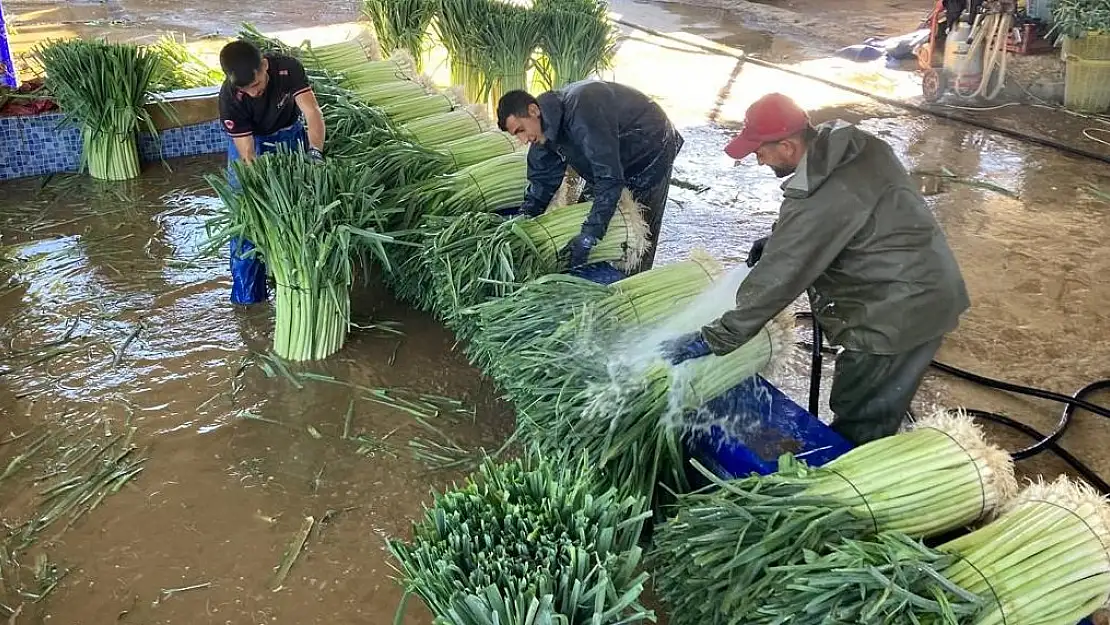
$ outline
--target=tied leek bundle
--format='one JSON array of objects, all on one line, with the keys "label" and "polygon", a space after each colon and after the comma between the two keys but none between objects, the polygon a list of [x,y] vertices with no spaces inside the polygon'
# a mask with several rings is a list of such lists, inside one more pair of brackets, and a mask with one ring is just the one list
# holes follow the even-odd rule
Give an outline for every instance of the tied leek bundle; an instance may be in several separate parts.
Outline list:
[{"label": "tied leek bundle", "polygon": [[1060,477],[1055,483],[1035,483],[1021,492],[997,520],[973,532],[931,549],[898,532],[886,532],[869,541],[842,540],[826,554],[795,566],[781,568],[792,582],[773,595],[744,623],[795,625],[833,625],[873,622],[931,625],[1072,625],[1110,601],[1110,512],[1105,499],[1089,488]]},{"label": "tied leek bundle", "polygon": [[379,185],[372,170],[333,159],[325,165],[309,162],[301,153],[284,150],[262,156],[248,165],[237,161],[233,165],[242,189],[237,192],[224,177],[208,177],[228,211],[208,223],[216,247],[234,239],[246,239],[256,246],[249,254],[259,254],[277,283],[274,352],[283,358],[295,361],[323,359],[342,348],[350,319],[349,289],[352,281],[353,255],[368,255],[389,267],[384,245],[394,241],[386,232],[395,211],[378,204]]},{"label": "tied leek bundle", "polygon": [[436,92],[434,88],[426,78],[420,77],[414,80],[397,80],[357,86],[350,88],[353,97],[366,103],[378,106],[383,106],[413,101]]},{"label": "tied leek bundle", "polygon": [[429,27],[438,7],[438,0],[364,0],[364,13],[371,21],[383,50],[389,53],[399,49],[411,55],[417,71],[421,71],[423,54],[429,38]]},{"label": "tied leek bundle", "polygon": [[450,83],[463,88],[467,99],[471,102],[484,102],[489,92],[489,80],[483,71],[488,63],[488,58],[475,28],[475,24],[484,24],[488,22],[486,15],[491,9],[494,0],[440,0],[439,9],[434,22],[434,28],[439,40],[448,51],[450,67]]},{"label": "tied leek bundle", "polygon": [[[479,330],[467,348],[471,360],[501,385],[519,405],[529,407],[528,412],[533,415],[538,411],[537,402],[546,400],[557,404],[558,396],[545,397],[549,388],[561,395],[568,389],[567,370],[581,369],[579,343],[588,341],[604,350],[631,334],[647,328],[684,307],[711,285],[723,271],[717,260],[697,250],[691,259],[651,269],[605,286],[580,278],[558,274],[545,276],[506,297],[489,301],[465,312],[476,317]],[[589,337],[585,337],[582,326],[585,319],[596,319]]]},{"label": "tied leek bundle", "polygon": [[401,124],[419,119],[447,113],[457,108],[460,104],[456,98],[448,94],[428,94],[423,96],[395,101],[382,105],[382,111],[388,115],[394,123]]},{"label": "tied leek bundle", "polygon": [[424,203],[423,215],[459,216],[469,212],[487,212],[505,208],[518,206],[523,202],[527,185],[527,156],[525,152],[515,152],[497,156],[447,175],[428,180],[411,191],[412,201]]},{"label": "tied leek bundle", "polygon": [[136,134],[142,129],[156,136],[157,131],[150,115],[144,106],[150,96],[150,86],[159,79],[160,59],[154,51],[132,45],[78,40],[51,41],[36,47],[32,55],[47,70],[46,86],[64,113],[66,121],[81,128],[83,143],[82,164],[95,179],[122,180],[138,177],[140,171],[136,141]]},{"label": "tied leek bundle", "polygon": [[367,66],[389,66],[390,61],[379,61],[378,43],[372,35],[361,28],[359,32],[354,38],[336,43],[319,46],[314,46],[307,42],[298,49],[296,56],[300,57],[303,63],[316,69],[341,74],[358,71]]},{"label": "tied leek bundle", "polygon": [[326,152],[333,157],[342,158],[354,158],[363,157],[371,150],[385,143],[397,141],[396,130],[388,116],[379,108],[348,99],[343,99],[333,103],[321,103],[321,108],[326,126],[329,130],[326,136]]},{"label": "tied leek bundle", "polygon": [[[592,205],[585,203],[553,209],[534,219],[517,218],[506,220],[496,215],[484,213],[471,213],[459,217],[428,241],[423,252],[424,263],[435,287],[420,303],[454,326],[457,333],[464,338],[469,334],[468,327],[461,325],[468,320],[458,312],[493,297],[503,297],[525,283],[560,269],[559,252],[579,231]],[[646,226],[639,209],[626,190],[604,237],[591,252],[589,262],[612,262],[620,267],[632,266],[643,254],[646,244]]]},{"label": "tied leek bundle", "polygon": [[612,490],[600,493],[593,479],[594,472],[583,462],[559,464],[533,457],[498,465],[486,460],[479,473],[460,488],[436,495],[434,504],[414,526],[412,542],[390,540],[389,549],[398,562],[405,591],[420,596],[439,623],[455,625],[537,625],[556,622],[568,625],[613,625],[654,621],[654,615],[638,601],[647,575],[636,571],[642,554],[637,544],[646,517],[642,500],[621,497]]},{"label": "tied leek bundle", "polygon": [[450,112],[421,119],[401,125],[397,131],[422,146],[438,146],[471,136],[489,131],[491,124],[487,112],[479,105],[470,105]]},{"label": "tied leek bundle", "polygon": [[535,7],[542,34],[540,45],[544,54],[544,61],[540,66],[550,75],[545,77],[549,88],[560,88],[570,83],[586,79],[598,72],[611,67],[616,50],[617,30],[608,17],[606,3],[595,0],[536,0]]},{"label": "tied leek bundle", "polygon": [[522,144],[518,142],[509,134],[498,130],[494,130],[466,137],[438,145],[436,149],[448,156],[457,170],[500,156],[508,154],[522,149]]},{"label": "tied leek bundle", "polygon": [[165,34],[150,48],[159,58],[159,69],[157,73],[157,82],[151,87],[152,91],[161,92],[210,86],[219,86],[225,78],[220,68],[210,66],[188,49],[184,37],[179,41],[174,34]]},{"label": "tied leek bundle", "polygon": [[913,430],[862,445],[821,468],[808,468],[784,455],[778,474],[724,482],[711,477],[717,487],[679,497],[676,516],[660,528],[652,557],[659,596],[670,605],[675,625],[703,625],[746,622],[777,592],[793,583],[789,566],[803,564],[810,553],[820,554],[840,539],[866,539],[882,531],[898,531],[914,537],[933,537],[990,516],[1017,490],[1010,455],[986,442],[981,430],[968,416],[940,413],[919,421]]},{"label": "tied leek bundle", "polygon": [[486,98],[495,107],[503,94],[513,90],[523,90],[527,88],[527,74],[533,54],[539,44],[541,24],[534,11],[522,6],[495,1],[489,3],[487,10],[482,13],[483,21],[475,22],[474,31],[481,49],[484,66]]},{"label": "tied leek bundle", "polygon": [[400,80],[414,80],[418,74],[415,65],[415,61],[408,53],[398,49],[386,60],[363,62],[343,70],[340,75],[342,84],[349,89],[355,89]]}]

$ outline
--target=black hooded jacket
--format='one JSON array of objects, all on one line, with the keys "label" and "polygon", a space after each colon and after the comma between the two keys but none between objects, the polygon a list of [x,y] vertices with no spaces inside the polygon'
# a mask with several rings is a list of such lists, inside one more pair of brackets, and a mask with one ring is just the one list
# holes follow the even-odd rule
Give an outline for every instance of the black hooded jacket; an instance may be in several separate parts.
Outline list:
[{"label": "black hooded jacket", "polygon": [[528,188],[522,211],[536,216],[545,210],[562,182],[567,166],[572,167],[593,189],[594,201],[592,209],[583,226],[583,232],[602,238],[615,211],[622,188],[627,187],[635,194],[649,190],[669,170],[656,164],[663,162],[668,163],[684,142],[659,105],[637,90],[617,83],[589,80],[570,84],[561,89],[544,93],[538,97],[545,142],[541,145],[531,145],[528,155]]}]

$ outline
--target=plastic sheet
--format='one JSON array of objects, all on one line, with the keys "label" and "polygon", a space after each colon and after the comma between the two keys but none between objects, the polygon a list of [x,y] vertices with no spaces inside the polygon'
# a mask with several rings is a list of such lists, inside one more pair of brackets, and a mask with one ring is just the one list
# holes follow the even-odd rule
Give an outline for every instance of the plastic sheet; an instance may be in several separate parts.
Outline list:
[{"label": "plastic sheet", "polygon": [[[267,274],[263,261],[255,257],[242,257],[248,252],[254,249],[254,245],[249,241],[234,238],[229,244],[230,258],[229,267],[233,281],[230,299],[233,304],[248,305],[265,301],[268,297]],[[256,156],[276,151],[281,144],[292,149],[304,148],[307,144],[307,135],[302,122],[297,123],[272,135],[254,137]],[[230,184],[235,188],[239,187],[237,178],[232,163],[240,157],[233,140],[228,138],[228,168]]]}]

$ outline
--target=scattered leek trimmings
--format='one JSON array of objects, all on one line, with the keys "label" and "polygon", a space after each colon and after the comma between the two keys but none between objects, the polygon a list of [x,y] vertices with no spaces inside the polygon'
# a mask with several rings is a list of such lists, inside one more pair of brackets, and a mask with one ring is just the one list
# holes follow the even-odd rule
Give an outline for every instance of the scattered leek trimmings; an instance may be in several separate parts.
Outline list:
[{"label": "scattered leek trimmings", "polygon": [[497,465],[487,460],[463,486],[435,496],[435,502],[414,525],[411,542],[391,539],[387,545],[399,564],[400,580],[407,592],[420,596],[438,622],[465,625],[561,623],[567,625],[610,625],[654,621],[654,614],[638,601],[648,575],[638,572],[641,552],[637,544],[645,518],[642,499],[622,498],[614,491],[598,492],[595,471],[585,461],[562,463],[530,457]]}]

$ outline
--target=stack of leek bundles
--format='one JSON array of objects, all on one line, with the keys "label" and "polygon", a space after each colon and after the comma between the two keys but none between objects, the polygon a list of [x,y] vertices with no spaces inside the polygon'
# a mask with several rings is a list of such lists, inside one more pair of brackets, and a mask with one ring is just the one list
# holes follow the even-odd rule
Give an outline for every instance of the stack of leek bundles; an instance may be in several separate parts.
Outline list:
[{"label": "stack of leek bundles", "polygon": [[74,39],[61,41],[51,41],[36,47],[32,55],[46,70],[46,87],[65,115],[65,121],[80,128],[83,142],[82,164],[94,178],[106,180],[123,180],[138,177],[140,170],[136,140],[140,129],[157,136],[157,131],[145,105],[151,96],[151,84],[161,81],[159,56],[153,50],[132,45]]},{"label": "stack of leek bundles", "polygon": [[539,87],[549,89],[560,88],[570,83],[586,79],[611,66],[616,51],[617,29],[609,18],[607,2],[597,0],[535,0],[533,10],[539,23],[541,35],[539,44],[543,54],[536,64]]},{"label": "stack of leek bundles", "polygon": [[310,162],[302,153],[282,149],[245,165],[240,160],[232,165],[242,188],[237,192],[224,177],[207,177],[226,207],[226,212],[208,222],[214,248],[236,238],[253,242],[255,249],[247,253],[259,256],[276,283],[276,311],[274,352],[283,358],[296,361],[324,359],[343,347],[350,319],[350,288],[353,270],[352,256],[362,256],[367,267],[373,260],[390,269],[384,246],[396,243],[388,231],[399,210],[379,203],[380,184],[373,170],[348,161],[333,159],[324,164]]},{"label": "stack of leek bundles", "polygon": [[673,367],[660,360],[653,346],[672,335],[671,324],[724,273],[716,260],[697,253],[693,259],[653,269],[604,287],[568,276],[550,276],[528,284],[507,298],[491,300],[468,311],[480,329],[474,334],[468,354],[497,381],[518,408],[518,433],[521,439],[555,458],[569,450],[585,450],[606,485],[635,496],[651,497],[659,481],[675,489],[685,488],[681,440],[688,434],[688,414],[756,373],[775,367],[775,355],[787,353],[791,325],[786,317],[774,320],[747,344],[725,357],[710,356]]},{"label": "stack of leek bundles", "polygon": [[[981,431],[967,415],[939,413],[919,421],[911,431],[868,443],[820,468],[809,468],[784,455],[778,474],[723,482],[705,473],[715,483],[701,491],[680,496],[674,517],[659,529],[651,558],[657,592],[668,606],[676,625],[709,625],[737,623],[797,623],[916,622],[897,620],[786,620],[783,611],[760,621],[768,605],[779,605],[781,593],[798,591],[799,569],[840,541],[870,539],[880,532],[894,531],[918,538],[936,536],[990,517],[1017,491],[1010,455],[986,442]],[[896,594],[883,597],[897,603],[905,598]],[[826,597],[814,597],[814,605]]]},{"label": "stack of leek bundles", "polygon": [[980,529],[931,549],[900,532],[883,532],[869,541],[843,540],[822,556],[813,555],[803,564],[780,568],[792,583],[770,597],[745,623],[762,624],[920,623],[924,625],[1072,625],[1110,602],[1110,506],[1093,489],[1062,477],[1051,483],[1033,483],[1006,505],[1003,515]]},{"label": "stack of leek bundles", "polygon": [[[434,287],[420,303],[446,321],[461,338],[468,338],[474,332],[473,322],[460,312],[493,297],[503,297],[529,281],[564,268],[558,254],[579,231],[591,208],[591,202],[550,209],[540,217],[505,219],[495,214],[471,213],[460,216],[427,241],[421,256]],[[613,262],[619,269],[634,266],[643,255],[647,242],[647,230],[641,212],[629,193],[625,191],[604,237],[591,252],[589,262]]]},{"label": "stack of leek bundles", "polygon": [[654,621],[654,615],[638,601],[647,575],[638,571],[641,553],[637,544],[646,516],[643,499],[621,497],[614,491],[599,490],[593,469],[586,462],[556,463],[535,455],[498,465],[486,460],[477,476],[471,477],[463,487],[438,494],[422,520],[415,522],[412,541],[390,540],[389,547],[399,566],[406,592],[419,595],[439,623],[455,625],[535,625],[561,623],[567,625],[613,625]]}]

